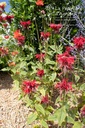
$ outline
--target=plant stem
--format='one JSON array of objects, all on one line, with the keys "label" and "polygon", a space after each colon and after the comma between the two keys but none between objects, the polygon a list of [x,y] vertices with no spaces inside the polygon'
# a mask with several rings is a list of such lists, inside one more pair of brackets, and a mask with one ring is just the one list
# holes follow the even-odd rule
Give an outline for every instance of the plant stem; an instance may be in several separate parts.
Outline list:
[{"label": "plant stem", "polygon": [[35,23],[37,35],[38,41],[39,43],[39,33],[37,23],[35,18]]}]

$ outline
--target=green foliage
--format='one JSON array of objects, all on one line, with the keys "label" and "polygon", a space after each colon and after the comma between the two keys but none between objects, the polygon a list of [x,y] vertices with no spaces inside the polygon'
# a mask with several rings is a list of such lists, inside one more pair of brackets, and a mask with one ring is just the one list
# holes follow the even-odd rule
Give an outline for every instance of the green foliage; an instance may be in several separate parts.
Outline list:
[{"label": "green foliage", "polygon": [[27,123],[30,124],[35,121],[38,115],[36,111],[35,113],[33,113],[28,116]]},{"label": "green foliage", "polygon": [[[85,72],[84,67],[81,66],[81,56],[82,48],[78,49],[74,49],[75,47],[74,43],[72,40],[77,32],[78,28],[69,26],[72,24],[75,24],[75,21],[72,22],[73,14],[75,11],[76,6],[80,3],[80,0],[74,0],[70,1],[66,0],[45,0],[43,6],[37,6],[35,0],[10,0],[10,2],[12,9],[10,14],[14,15],[14,19],[8,24],[8,28],[3,28],[2,25],[8,21],[5,21],[0,23],[1,28],[0,33],[4,35],[9,35],[9,38],[0,37],[0,48],[7,48],[4,55],[0,51],[0,65],[2,71],[10,71],[12,77],[14,81],[15,88],[20,90],[20,95],[19,99],[22,99],[26,106],[32,109],[31,115],[30,113],[27,120],[28,125],[36,121],[40,124],[33,127],[38,128],[42,127],[47,128],[52,126],[54,127],[56,123],[59,128],[67,128],[67,124],[73,125],[73,128],[81,128],[84,124],[85,120],[83,118],[81,109],[85,103],[85,78],[84,76]],[[69,52],[66,48],[67,45],[71,45],[72,51]],[[31,22],[29,26],[24,26],[29,21]],[[55,25],[60,25],[60,28],[55,29]],[[70,40],[67,36],[70,30]],[[54,28],[50,27],[51,22],[54,26]],[[22,26],[21,22],[24,22]],[[65,21],[64,19],[68,19]]]},{"label": "green foliage", "polygon": [[73,126],[72,128],[82,128],[83,126],[81,122],[76,121]]}]

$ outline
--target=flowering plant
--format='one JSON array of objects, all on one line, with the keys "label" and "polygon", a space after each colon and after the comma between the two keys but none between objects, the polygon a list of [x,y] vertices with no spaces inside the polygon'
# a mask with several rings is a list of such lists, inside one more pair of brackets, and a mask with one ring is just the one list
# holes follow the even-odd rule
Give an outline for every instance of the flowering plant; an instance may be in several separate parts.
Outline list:
[{"label": "flowering plant", "polygon": [[[15,0],[10,0],[12,7],[12,11],[13,15],[6,16],[5,18],[1,18],[1,24],[7,30],[6,22],[4,24],[4,20],[11,26],[9,34],[5,36],[5,40],[8,40],[6,47],[1,47],[0,52],[1,58],[5,55],[8,56],[7,62],[8,68],[14,81],[14,85],[17,86],[20,91],[20,97],[26,105],[32,109],[32,113],[28,117],[28,125],[32,123],[36,120],[39,122],[35,128],[39,126],[40,127],[46,127],[44,128],[52,127],[67,128],[69,124],[71,127],[76,128],[77,126],[80,128],[84,126],[84,121],[83,117],[85,116],[84,112],[85,107],[84,105],[85,99],[84,101],[85,96],[84,89],[85,91],[84,76],[84,66],[81,66],[80,55],[85,46],[85,36],[77,36],[73,37],[70,41],[66,38],[64,38],[65,30],[65,24],[61,19],[57,23],[55,17],[58,17],[59,13],[63,12],[61,8],[66,7],[63,2],[58,3],[50,1],[38,0],[37,1],[33,0],[29,1],[23,0],[23,2],[20,0],[19,1]],[[71,45],[66,47],[63,42],[63,39],[67,45]],[[81,99],[84,100],[81,106]],[[1,69],[4,70],[6,69]],[[57,4],[57,8],[56,7]]]}]

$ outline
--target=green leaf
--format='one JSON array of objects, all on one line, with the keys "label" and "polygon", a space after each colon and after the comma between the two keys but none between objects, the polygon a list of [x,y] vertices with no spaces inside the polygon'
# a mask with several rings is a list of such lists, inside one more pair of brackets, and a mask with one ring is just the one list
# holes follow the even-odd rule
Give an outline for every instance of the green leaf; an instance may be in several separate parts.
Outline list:
[{"label": "green leaf", "polygon": [[55,63],[55,61],[51,61],[51,60],[47,58],[46,60],[45,60],[47,65],[48,64],[54,65]]},{"label": "green leaf", "polygon": [[40,121],[41,125],[45,128],[48,128],[48,124],[43,120]]},{"label": "green leaf", "polygon": [[65,108],[65,106],[64,106],[61,108],[56,110],[56,113],[55,111],[54,116],[56,116],[56,120],[58,121],[58,124],[60,127],[63,122],[64,122],[67,115]]},{"label": "green leaf", "polygon": [[50,48],[55,51],[56,50],[55,45],[51,45]]},{"label": "green leaf", "polygon": [[76,75],[75,76],[75,81],[78,82],[80,78],[80,76]]},{"label": "green leaf", "polygon": [[57,121],[57,119],[56,115],[50,115],[48,118],[49,121]]},{"label": "green leaf", "polygon": [[30,47],[29,46],[29,50],[32,52],[34,52],[34,48]]},{"label": "green leaf", "polygon": [[36,110],[44,115],[45,115],[45,111],[43,107],[41,107],[43,106],[39,104],[35,104],[35,108]]},{"label": "green leaf", "polygon": [[85,83],[84,83],[80,86],[80,90],[85,91]]},{"label": "green leaf", "polygon": [[40,93],[44,96],[45,96],[45,89],[43,88],[39,88]]},{"label": "green leaf", "polygon": [[24,98],[24,102],[25,102],[27,107],[30,107],[28,106],[32,105],[33,102],[28,96],[27,94]]},{"label": "green leaf", "polygon": [[82,128],[83,124],[82,126],[82,123],[77,121],[78,122],[75,122],[72,128]]},{"label": "green leaf", "polygon": [[4,68],[2,68],[1,71],[10,71],[10,68],[8,67]]},{"label": "green leaf", "polygon": [[74,119],[72,117],[68,116],[67,117],[67,122],[70,123],[74,124]]},{"label": "green leaf", "polygon": [[14,85],[19,87],[19,81],[17,80],[15,80],[13,81]]},{"label": "green leaf", "polygon": [[36,120],[38,115],[36,111],[35,113],[33,113],[28,116],[27,123],[30,124]]},{"label": "green leaf", "polygon": [[56,72],[55,72],[53,73],[52,73],[51,77],[50,75],[50,80],[54,81],[56,78]]}]

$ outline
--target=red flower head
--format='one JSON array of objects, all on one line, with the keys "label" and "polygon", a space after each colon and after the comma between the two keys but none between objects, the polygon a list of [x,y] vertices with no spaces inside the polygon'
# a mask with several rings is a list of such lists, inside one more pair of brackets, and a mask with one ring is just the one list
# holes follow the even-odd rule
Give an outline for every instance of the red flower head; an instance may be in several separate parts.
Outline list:
[{"label": "red flower head", "polygon": [[37,0],[36,3],[37,6],[43,6],[44,4],[43,0]]},{"label": "red flower head", "polygon": [[6,3],[4,2],[0,2],[0,14],[2,14],[6,5]]},{"label": "red flower head", "polygon": [[17,38],[18,44],[20,46],[22,46],[25,42],[25,36],[22,35]]},{"label": "red flower head", "polygon": [[42,97],[41,102],[41,103],[46,104],[50,103],[49,102],[49,98],[48,95],[46,95]]},{"label": "red flower head", "polygon": [[7,28],[8,24],[4,23],[3,26],[5,28]]},{"label": "red flower head", "polygon": [[21,21],[20,24],[25,28],[29,27],[31,25],[31,21],[30,20],[28,21]]},{"label": "red flower head", "polygon": [[45,56],[45,53],[39,53],[41,54],[36,54],[35,57],[37,59],[40,61],[44,60]]},{"label": "red flower head", "polygon": [[21,32],[19,31],[21,30],[16,30],[14,33],[14,38],[17,39],[18,43],[19,46],[20,44],[20,46],[24,44],[25,39],[25,35],[24,37]]},{"label": "red flower head", "polygon": [[44,70],[42,70],[38,69],[37,74],[37,76],[42,77],[44,74]]},{"label": "red flower head", "polygon": [[31,80],[26,80],[24,81],[23,81],[22,85],[22,89],[25,94],[28,94],[35,90],[39,85],[35,80],[29,81]]},{"label": "red flower head", "polygon": [[72,90],[72,82],[68,82],[68,80],[67,79],[63,79],[62,81],[57,83],[56,85],[55,83],[55,88],[61,90],[65,91],[69,91]]},{"label": "red flower head", "polygon": [[50,35],[50,32],[41,32],[40,35],[41,33],[41,38],[45,39],[45,40],[50,37],[51,33]]},{"label": "red flower head", "polygon": [[50,26],[50,28],[57,32],[60,32],[58,31],[62,28],[62,24],[57,24],[51,23]]},{"label": "red flower head", "polygon": [[80,112],[82,117],[83,115],[85,118],[85,104],[81,109]]},{"label": "red flower head", "polygon": [[69,53],[74,50],[74,47],[70,46],[66,46],[65,48],[66,50],[65,51]]},{"label": "red flower head", "polygon": [[7,15],[7,17],[6,15],[4,19],[8,21],[10,24],[13,19],[15,17],[12,15]]},{"label": "red flower head", "polygon": [[1,47],[0,50],[0,56],[3,56],[1,57],[8,55],[8,48],[5,47]]},{"label": "red flower head", "polygon": [[23,34],[19,31],[21,30],[16,30],[14,33],[14,38],[16,39]]},{"label": "red flower head", "polygon": [[0,16],[0,22],[3,22],[4,21],[4,17],[2,16]]},{"label": "red flower head", "polygon": [[85,43],[85,37],[79,36],[81,37],[75,37],[73,40],[74,43],[77,49],[82,49],[84,47]]},{"label": "red flower head", "polygon": [[2,8],[2,12],[4,9],[4,5],[0,5],[0,11]]},{"label": "red flower head", "polygon": [[72,65],[74,64],[75,57],[71,56],[68,52],[64,52],[66,53],[60,54],[57,56],[57,60],[60,65],[60,68],[68,69],[72,69]]}]

